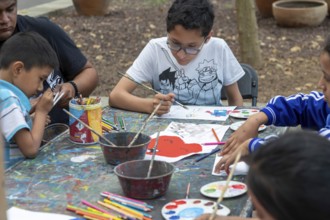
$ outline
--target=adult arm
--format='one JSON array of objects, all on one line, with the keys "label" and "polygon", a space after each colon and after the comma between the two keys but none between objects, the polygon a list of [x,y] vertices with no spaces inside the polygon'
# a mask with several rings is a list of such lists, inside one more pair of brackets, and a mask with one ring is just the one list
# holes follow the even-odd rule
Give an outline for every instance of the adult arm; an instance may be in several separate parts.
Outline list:
[{"label": "adult arm", "polygon": [[173,101],[174,101],[174,94],[170,93],[165,95],[160,93],[151,98],[145,98],[136,96],[132,94],[138,85],[131,80],[124,77],[123,76],[114,88],[109,95],[109,105],[115,107],[137,112],[149,113],[153,112],[154,108],[159,104],[160,100],[163,100],[161,107],[158,109],[157,114],[160,115],[167,113],[169,111]]},{"label": "adult arm", "polygon": [[85,97],[88,97],[98,85],[99,79],[98,75],[95,69],[90,62],[87,61],[86,65],[83,68],[80,73],[77,74],[72,81],[75,85],[75,86],[71,83],[70,82],[66,82],[60,85],[59,86],[60,91],[64,93],[64,95],[61,99],[59,103],[59,105],[63,107],[68,105],[69,101],[73,98],[75,97],[76,91],[80,94]]}]

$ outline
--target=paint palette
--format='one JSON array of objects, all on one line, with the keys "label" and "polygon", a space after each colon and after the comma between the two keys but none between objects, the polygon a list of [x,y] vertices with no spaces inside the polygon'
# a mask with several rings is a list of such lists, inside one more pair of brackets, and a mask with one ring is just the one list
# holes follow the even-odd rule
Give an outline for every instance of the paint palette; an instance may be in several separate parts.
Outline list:
[{"label": "paint palette", "polygon": [[[213,198],[219,198],[226,184],[226,181],[216,181],[218,182],[214,182],[204,185],[200,190],[200,192],[205,196]],[[247,187],[244,183],[236,181],[230,181],[229,185],[224,195],[224,198],[229,198],[238,196],[243,194],[247,192]]]},{"label": "paint palette", "polygon": [[[213,213],[213,208],[216,204],[216,202],[207,200],[199,199],[183,199],[179,200],[175,200],[171,202],[166,204],[162,209],[161,212],[163,217],[167,220],[192,220],[199,216],[203,214],[209,213]],[[229,215],[230,211],[226,206],[220,205],[219,204],[217,214],[220,215],[225,216]]]},{"label": "paint palette", "polygon": [[257,109],[236,109],[238,110],[234,110],[230,112],[229,116],[236,118],[242,119],[246,119],[252,115],[257,113],[260,111]]},{"label": "paint palette", "polygon": [[[234,131],[235,131],[246,121],[239,121],[237,122],[236,122],[230,125],[230,129]],[[264,130],[268,127],[266,125],[262,125],[260,126],[259,126],[258,130],[259,132]]]}]

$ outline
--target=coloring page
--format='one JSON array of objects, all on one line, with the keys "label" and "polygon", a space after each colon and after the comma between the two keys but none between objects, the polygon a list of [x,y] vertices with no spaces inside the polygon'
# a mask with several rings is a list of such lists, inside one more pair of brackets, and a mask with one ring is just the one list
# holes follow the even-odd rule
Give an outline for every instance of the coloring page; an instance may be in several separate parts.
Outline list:
[{"label": "coloring page", "polygon": [[170,112],[161,116],[154,116],[156,117],[161,118],[165,118],[186,119],[192,119],[220,121],[226,121],[229,116],[230,112],[234,110],[237,106],[225,106],[227,107],[221,106],[188,106],[187,105],[188,109],[182,108],[181,106],[173,105],[171,108]]}]

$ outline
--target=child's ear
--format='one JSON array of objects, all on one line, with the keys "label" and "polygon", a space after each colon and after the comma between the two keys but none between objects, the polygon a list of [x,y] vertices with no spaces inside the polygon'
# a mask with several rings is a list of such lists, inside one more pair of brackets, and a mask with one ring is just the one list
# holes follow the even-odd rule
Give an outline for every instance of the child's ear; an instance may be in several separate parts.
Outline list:
[{"label": "child's ear", "polygon": [[24,71],[24,63],[20,61],[17,61],[11,64],[11,71],[14,76],[17,76]]}]

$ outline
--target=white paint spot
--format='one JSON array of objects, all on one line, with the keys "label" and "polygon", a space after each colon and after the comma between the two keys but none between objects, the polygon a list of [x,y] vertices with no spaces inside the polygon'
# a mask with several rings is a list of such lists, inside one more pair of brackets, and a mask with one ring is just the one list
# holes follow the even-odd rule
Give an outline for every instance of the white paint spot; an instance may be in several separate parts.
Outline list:
[{"label": "white paint spot", "polygon": [[94,159],[95,158],[97,157],[93,155],[80,155],[82,156],[72,157],[71,160],[72,162],[77,163],[81,163],[89,159],[90,158]]}]

